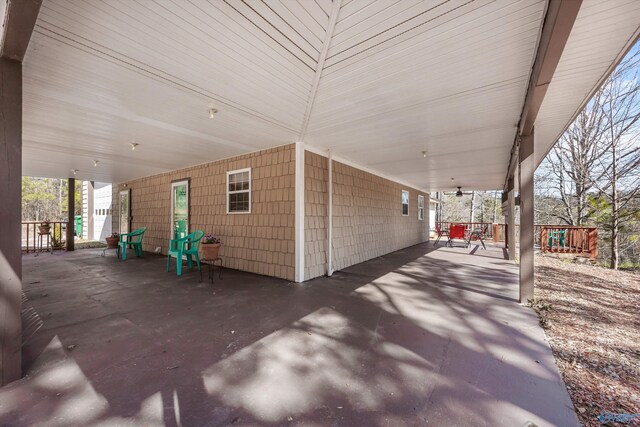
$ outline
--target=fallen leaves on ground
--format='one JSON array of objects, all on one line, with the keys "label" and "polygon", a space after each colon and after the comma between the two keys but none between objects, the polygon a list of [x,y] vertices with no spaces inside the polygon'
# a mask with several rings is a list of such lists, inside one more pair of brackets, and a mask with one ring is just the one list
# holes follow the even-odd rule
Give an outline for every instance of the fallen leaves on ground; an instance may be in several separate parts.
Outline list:
[{"label": "fallen leaves on ground", "polygon": [[[640,413],[640,275],[636,272],[617,271],[550,256],[538,255],[536,259],[536,300],[551,305],[551,309],[545,312],[543,325],[558,365],[581,422],[586,426],[600,426],[599,416],[605,412],[633,414]],[[626,425],[640,425],[639,416]]]}]

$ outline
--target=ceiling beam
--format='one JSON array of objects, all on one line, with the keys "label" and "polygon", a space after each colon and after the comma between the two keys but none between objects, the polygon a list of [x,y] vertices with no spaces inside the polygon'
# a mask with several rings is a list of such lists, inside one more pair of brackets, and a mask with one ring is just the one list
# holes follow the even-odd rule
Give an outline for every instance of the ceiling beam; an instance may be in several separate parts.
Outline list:
[{"label": "ceiling beam", "polygon": [[332,9],[325,35],[323,46],[317,64],[313,82],[310,92],[309,101],[308,101],[299,136],[298,141],[304,141],[314,104],[319,85],[320,79],[323,73],[324,65],[326,59],[333,35],[339,12],[342,4],[342,0],[334,0],[332,4]]},{"label": "ceiling beam", "polygon": [[535,60],[533,65],[527,93],[521,114],[516,137],[512,149],[505,184],[505,189],[509,178],[513,173],[517,162],[517,153],[520,136],[531,135],[535,122],[548,88],[562,55],[581,6],[583,0],[550,0],[548,6],[541,33]]},{"label": "ceiling beam", "polygon": [[559,62],[581,6],[582,0],[550,0],[535,61],[519,125],[519,135],[530,135],[546,92]]},{"label": "ceiling beam", "polygon": [[4,0],[2,6],[2,36],[0,44],[0,57],[21,62],[23,61],[38,15],[43,0]]}]

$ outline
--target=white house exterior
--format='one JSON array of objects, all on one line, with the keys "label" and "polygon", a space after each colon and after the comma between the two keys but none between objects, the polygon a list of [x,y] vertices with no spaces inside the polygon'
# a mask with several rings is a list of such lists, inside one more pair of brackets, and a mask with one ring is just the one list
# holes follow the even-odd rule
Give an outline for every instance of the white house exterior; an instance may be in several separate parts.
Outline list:
[{"label": "white house exterior", "polygon": [[82,236],[85,239],[103,241],[112,234],[112,209],[111,205],[112,199],[112,184],[89,181],[83,181],[83,200],[82,219],[83,223]]}]

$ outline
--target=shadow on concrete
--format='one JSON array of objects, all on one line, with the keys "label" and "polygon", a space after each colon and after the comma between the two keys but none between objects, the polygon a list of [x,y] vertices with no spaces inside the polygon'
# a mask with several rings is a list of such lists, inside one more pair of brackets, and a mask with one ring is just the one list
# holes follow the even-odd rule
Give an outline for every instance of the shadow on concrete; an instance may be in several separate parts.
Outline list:
[{"label": "shadow on concrete", "polygon": [[481,258],[462,248],[442,248],[423,243],[302,284],[229,270],[212,285],[198,282],[198,275],[192,271],[179,278],[164,270],[165,258],[149,255],[124,262],[88,251],[24,260],[24,283],[29,299],[46,323],[24,350],[29,377],[0,390],[0,422],[12,425],[81,425],[125,423],[129,425],[412,425],[431,423],[438,425],[521,425],[530,420],[540,425],[577,425],[577,420],[535,314],[517,304],[517,269],[502,258],[502,251],[489,248]]}]

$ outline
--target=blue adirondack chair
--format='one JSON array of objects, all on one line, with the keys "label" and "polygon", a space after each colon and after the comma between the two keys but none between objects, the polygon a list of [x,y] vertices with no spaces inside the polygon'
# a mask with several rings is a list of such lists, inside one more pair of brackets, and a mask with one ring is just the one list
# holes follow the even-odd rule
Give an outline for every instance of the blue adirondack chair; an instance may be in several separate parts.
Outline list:
[{"label": "blue adirondack chair", "polygon": [[118,252],[120,253],[122,260],[126,260],[126,251],[127,247],[133,247],[136,256],[141,257],[143,256],[142,246],[142,242],[144,234],[147,228],[143,227],[138,229],[137,229],[130,233],[126,233],[120,234],[119,238],[118,247]]},{"label": "blue adirondack chair", "polygon": [[193,268],[193,260],[194,256],[199,270],[200,270],[200,260],[198,252],[200,241],[204,235],[204,231],[198,230],[182,238],[170,240],[167,264],[167,271],[170,271],[171,258],[172,256],[176,258],[177,270],[177,276],[181,276],[182,272],[182,258],[184,254],[187,259],[188,267]]}]

